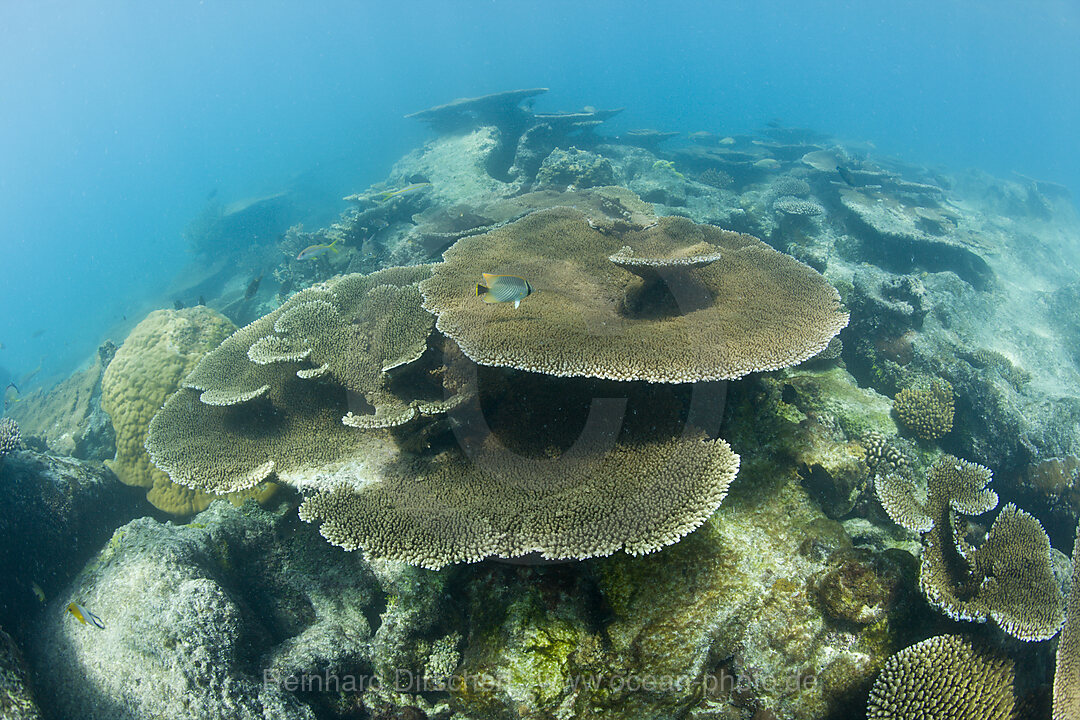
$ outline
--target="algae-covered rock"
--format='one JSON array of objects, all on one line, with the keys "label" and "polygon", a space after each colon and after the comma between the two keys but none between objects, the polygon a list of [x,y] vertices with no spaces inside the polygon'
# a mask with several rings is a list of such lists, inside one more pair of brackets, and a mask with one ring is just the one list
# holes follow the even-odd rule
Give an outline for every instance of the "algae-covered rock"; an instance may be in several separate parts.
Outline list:
[{"label": "algae-covered rock", "polygon": [[34,589],[35,583],[49,599],[53,597],[110,535],[114,529],[141,512],[139,494],[119,482],[113,473],[98,464],[22,450],[9,455],[0,471],[0,480],[4,501],[0,507],[0,575],[3,579],[3,590],[0,594],[0,623],[15,632],[25,630],[25,617],[39,607]]},{"label": "algae-covered rock", "polygon": [[[37,634],[29,649],[48,711],[57,717],[105,718],[314,718],[316,713],[293,693],[304,679],[336,673],[358,677],[366,674],[372,628],[369,621],[380,598],[374,578],[357,557],[338,553],[295,522],[285,508],[272,514],[251,503],[241,509],[217,502],[187,526],[164,525],[145,517],[120,528],[70,587],[50,602],[36,624]],[[100,617],[105,629],[83,625],[64,610],[69,602],[79,602]]]},{"label": "algae-covered rock", "polygon": [[29,686],[29,674],[21,653],[11,637],[0,628],[0,718],[7,720],[37,720],[42,716]]},{"label": "algae-covered rock", "polygon": [[570,185],[579,188],[614,185],[616,180],[615,170],[609,160],[594,153],[572,147],[566,150],[556,148],[543,162],[536,176],[535,186],[540,187],[548,187],[562,189]]},{"label": "algae-covered rock", "polygon": [[18,422],[24,439],[38,439],[49,452],[88,460],[101,461],[113,456],[115,449],[115,436],[108,416],[101,406],[101,390],[102,376],[116,349],[112,343],[106,342],[99,349],[90,365],[50,388],[36,390],[24,395],[6,411],[6,415]]}]

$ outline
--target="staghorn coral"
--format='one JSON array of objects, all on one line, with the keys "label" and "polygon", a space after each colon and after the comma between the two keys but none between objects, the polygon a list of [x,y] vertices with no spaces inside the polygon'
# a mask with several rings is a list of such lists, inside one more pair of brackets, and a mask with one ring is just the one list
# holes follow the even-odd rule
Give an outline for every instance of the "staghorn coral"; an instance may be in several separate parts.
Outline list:
[{"label": "staghorn coral", "polygon": [[866,716],[870,720],[903,720],[909,718],[932,718],[936,720],[1011,720],[1015,703],[1013,661],[1005,656],[956,634],[933,637],[905,648],[888,659],[871,691]]},{"label": "staghorn coral", "polygon": [[952,429],[954,410],[954,399],[952,387],[946,380],[937,379],[928,385],[905,388],[896,395],[894,402],[894,409],[899,419],[919,437],[929,441],[941,438]]},{"label": "staghorn coral", "polygon": [[1080,526],[1074,544],[1071,569],[1071,585],[1068,599],[1066,620],[1059,637],[1053,687],[1053,720],[1070,720],[1080,716]]},{"label": "staghorn coral", "polygon": [[150,420],[168,397],[179,388],[182,379],[206,353],[221,343],[235,328],[227,318],[204,306],[177,311],[163,310],[152,312],[132,330],[105,370],[102,380],[102,407],[111,417],[117,440],[116,458],[105,463],[125,484],[148,488],[147,499],[156,507],[172,514],[185,515],[205,509],[213,497],[186,487],[174,485],[165,473],[153,467],[143,445]]},{"label": "staghorn coral", "polygon": [[566,462],[524,460],[517,456],[505,456],[485,467],[455,453],[424,464],[404,463],[387,469],[380,482],[358,493],[344,486],[306,499],[300,509],[301,520],[321,523],[320,532],[331,542],[348,550],[363,548],[367,553],[433,569],[457,562],[474,562],[492,555],[509,558],[536,552],[549,559],[582,558],[609,555],[621,549],[633,555],[650,553],[677,541],[705,521],[721,503],[738,469],[738,458],[724,441],[689,438],[656,443],[620,445],[607,452],[589,453]]},{"label": "staghorn coral", "polygon": [[4,456],[14,451],[19,447],[21,439],[19,427],[17,423],[10,418],[0,418],[0,464],[2,464]]},{"label": "staghorn coral", "polygon": [[[607,234],[596,229],[577,211],[558,208],[534,213],[504,228],[461,240],[445,253],[446,261],[420,287],[426,309],[438,315],[437,327],[457,342],[465,354],[480,364],[511,367],[558,376],[582,376],[670,383],[737,378],[750,372],[776,369],[795,364],[820,352],[848,321],[836,291],[817,272],[751,237],[668,216],[645,230],[615,229]],[[625,248],[636,258],[663,258],[720,253],[721,260],[693,269],[679,268],[675,283],[640,277],[608,259]],[[517,308],[475,303],[475,282],[482,272],[522,274],[538,290]]]}]

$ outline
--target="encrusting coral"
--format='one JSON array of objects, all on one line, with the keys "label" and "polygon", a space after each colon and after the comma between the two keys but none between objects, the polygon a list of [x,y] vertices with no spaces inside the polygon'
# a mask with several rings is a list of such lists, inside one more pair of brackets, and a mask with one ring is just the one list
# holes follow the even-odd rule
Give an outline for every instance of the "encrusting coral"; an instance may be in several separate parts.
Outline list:
[{"label": "encrusting coral", "polygon": [[[736,378],[754,371],[772,370],[796,364],[820,352],[847,323],[837,292],[816,271],[748,236],[674,217],[663,218],[650,228],[603,233],[593,227],[579,211],[558,208],[531,214],[509,226],[461,240],[445,253],[445,260],[420,287],[426,308],[438,315],[437,328],[456,341],[468,357],[483,365],[504,366],[559,376],[582,376],[673,383]],[[538,291],[519,307],[476,304],[474,286],[483,272],[520,274]],[[637,276],[621,258],[629,257],[662,260],[701,256],[701,267],[679,267],[668,282],[663,261],[650,279]]]},{"label": "encrusting coral", "polygon": [[926,440],[935,440],[941,438],[952,429],[954,413],[954,397],[951,385],[945,380],[937,379],[925,386],[906,388],[900,391],[895,398],[894,408],[901,421],[919,437]]},{"label": "encrusting coral", "polygon": [[180,387],[181,381],[207,352],[219,345],[236,327],[226,318],[203,305],[178,311],[162,310],[152,312],[132,330],[107,367],[102,380],[102,407],[111,417],[116,436],[116,458],[105,463],[125,484],[148,488],[147,499],[156,507],[172,514],[185,515],[205,509],[213,497],[205,493],[172,483],[167,475],[153,466],[143,446],[150,421],[166,399]]},{"label": "encrusting coral", "polygon": [[903,720],[909,718],[932,718],[936,720],[1011,720],[1016,701],[1013,689],[1014,675],[1013,661],[1007,657],[958,635],[945,635],[933,637],[905,648],[888,659],[871,691],[866,716],[869,720]]}]

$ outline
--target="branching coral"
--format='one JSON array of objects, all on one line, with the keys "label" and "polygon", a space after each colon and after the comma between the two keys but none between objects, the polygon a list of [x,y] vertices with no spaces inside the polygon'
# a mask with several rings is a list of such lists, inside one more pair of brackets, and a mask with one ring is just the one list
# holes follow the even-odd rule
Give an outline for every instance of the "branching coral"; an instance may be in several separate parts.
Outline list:
[{"label": "branching coral", "polygon": [[0,463],[2,463],[4,456],[12,452],[18,448],[21,438],[18,424],[10,418],[0,418]]},{"label": "branching coral", "polygon": [[1011,720],[1016,700],[1013,692],[1014,670],[1012,659],[957,635],[934,636],[908,647],[889,658],[871,691],[866,717],[870,720],[903,720],[909,718],[933,718],[937,720]]},{"label": "branching coral", "polygon": [[937,379],[925,386],[905,388],[896,395],[894,402],[894,408],[900,420],[919,437],[928,440],[935,440],[942,437],[952,429],[954,413],[954,397],[951,385],[945,380]]}]

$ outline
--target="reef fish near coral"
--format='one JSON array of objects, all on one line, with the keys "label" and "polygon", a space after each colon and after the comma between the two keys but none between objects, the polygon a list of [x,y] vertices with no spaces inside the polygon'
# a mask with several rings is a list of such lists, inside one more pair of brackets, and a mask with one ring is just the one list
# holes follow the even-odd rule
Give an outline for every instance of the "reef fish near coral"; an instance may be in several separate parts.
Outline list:
[{"label": "reef fish near coral", "polygon": [[486,285],[477,283],[476,292],[483,302],[490,304],[509,302],[513,301],[515,309],[520,306],[520,301],[532,293],[534,289],[527,280],[518,276],[510,275],[498,275],[486,273],[482,273]]},{"label": "reef fish near coral", "polygon": [[67,611],[73,615],[79,622],[85,625],[89,624],[99,629],[104,629],[105,625],[100,618],[80,604],[73,602],[67,606]]},{"label": "reef fish near coral", "polygon": [[397,196],[408,193],[430,186],[430,182],[413,183],[403,188],[392,191],[386,191],[375,195],[371,198],[377,202],[384,202]]},{"label": "reef fish near coral", "polygon": [[339,240],[336,240],[329,244],[317,244],[306,247],[297,255],[297,260],[304,260],[320,256],[329,251],[333,251],[335,253],[339,252],[335,247]]}]

